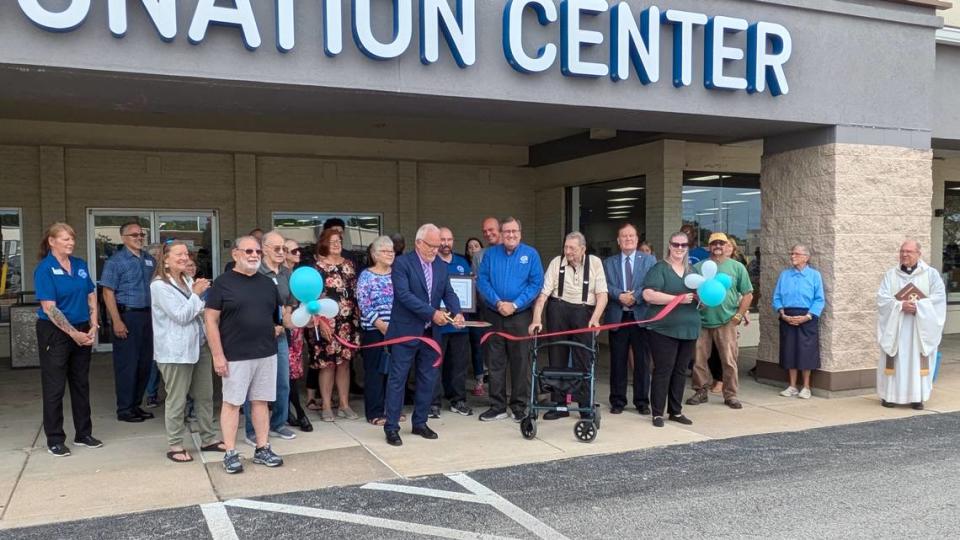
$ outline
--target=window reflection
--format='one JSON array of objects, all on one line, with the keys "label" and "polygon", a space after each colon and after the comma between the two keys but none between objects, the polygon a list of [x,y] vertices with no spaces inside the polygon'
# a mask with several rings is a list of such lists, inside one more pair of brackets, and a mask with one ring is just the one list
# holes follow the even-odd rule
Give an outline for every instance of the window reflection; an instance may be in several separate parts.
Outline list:
[{"label": "window reflection", "polygon": [[641,241],[645,236],[646,201],[645,180],[643,176],[615,180],[572,187],[567,190],[567,201],[568,215],[578,216],[575,229],[569,226],[573,224],[568,222],[567,231],[578,230],[586,236],[589,253],[605,258],[619,251],[616,240],[619,226],[626,221],[636,225]]},{"label": "window reflection", "polygon": [[20,214],[19,209],[0,209],[0,323],[9,323],[9,307],[18,301],[18,294],[22,292],[23,276],[22,272],[23,248]]},{"label": "window reflection", "polygon": [[733,256],[747,267],[754,292],[753,307],[757,305],[759,298],[760,270],[761,193],[759,175],[749,174],[707,172],[685,171],[682,193],[683,223],[691,226],[695,232],[691,254],[692,258],[702,259],[709,256],[705,246],[712,232],[723,232],[737,244],[737,250]]},{"label": "window reflection", "polygon": [[943,233],[943,277],[948,293],[948,300],[952,302],[960,302],[960,182],[945,182]]}]

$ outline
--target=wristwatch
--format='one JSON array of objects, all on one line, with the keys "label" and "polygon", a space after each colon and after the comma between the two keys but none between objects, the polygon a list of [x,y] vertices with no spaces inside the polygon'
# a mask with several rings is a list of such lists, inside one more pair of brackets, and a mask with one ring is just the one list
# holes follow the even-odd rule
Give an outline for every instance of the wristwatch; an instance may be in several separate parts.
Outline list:
[{"label": "wristwatch", "polygon": [[743,317],[743,315],[739,313],[738,313],[733,316],[733,319],[738,323],[742,321]]}]

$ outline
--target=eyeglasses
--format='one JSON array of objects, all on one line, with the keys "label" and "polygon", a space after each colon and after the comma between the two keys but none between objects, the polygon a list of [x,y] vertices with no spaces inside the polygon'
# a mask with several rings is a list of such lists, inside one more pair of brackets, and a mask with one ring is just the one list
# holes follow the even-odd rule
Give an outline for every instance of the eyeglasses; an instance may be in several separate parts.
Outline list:
[{"label": "eyeglasses", "polygon": [[420,242],[429,249],[432,250],[438,250],[440,246],[440,244],[431,244],[427,242],[424,240],[419,240],[419,243]]},{"label": "eyeglasses", "polygon": [[688,243],[670,242],[670,246],[673,248],[678,249],[684,249],[688,248],[689,244]]},{"label": "eyeglasses", "polygon": [[286,249],[281,246],[264,246],[274,253],[277,254],[283,253]]},{"label": "eyeglasses", "polygon": [[142,233],[136,233],[126,234],[122,236],[141,238],[142,239],[147,237],[146,233],[140,232]]},{"label": "eyeglasses", "polygon": [[796,252],[790,252],[789,255],[792,256],[808,256],[810,255],[806,253]]},{"label": "eyeglasses", "polygon": [[505,229],[500,232],[505,235],[510,234],[518,234],[520,233],[520,229],[508,229],[510,230]]},{"label": "eyeglasses", "polygon": [[342,245],[342,240],[336,239],[338,240],[330,240],[329,243],[331,245]]},{"label": "eyeglasses", "polygon": [[719,240],[713,242],[711,242],[710,245],[713,246],[722,246],[727,244],[727,242]]},{"label": "eyeglasses", "polygon": [[289,250],[288,248],[284,248],[284,252],[288,253],[292,255],[299,256],[302,251],[300,247]]},{"label": "eyeglasses", "polygon": [[378,253],[387,254],[393,254],[395,253],[393,249],[380,249],[382,250],[377,250]]},{"label": "eyeglasses", "polygon": [[256,254],[258,257],[262,256],[263,252],[262,250],[249,248],[245,249],[235,248],[239,251],[249,256],[250,255]]}]

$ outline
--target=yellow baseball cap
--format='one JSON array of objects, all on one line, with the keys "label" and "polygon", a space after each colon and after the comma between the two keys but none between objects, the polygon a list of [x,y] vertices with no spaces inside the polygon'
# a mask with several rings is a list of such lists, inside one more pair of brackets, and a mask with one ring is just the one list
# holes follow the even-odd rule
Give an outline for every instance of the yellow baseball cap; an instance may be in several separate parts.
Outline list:
[{"label": "yellow baseball cap", "polygon": [[708,242],[708,245],[716,241],[721,241],[726,243],[730,243],[728,237],[723,233],[719,232],[715,232],[710,235]]}]

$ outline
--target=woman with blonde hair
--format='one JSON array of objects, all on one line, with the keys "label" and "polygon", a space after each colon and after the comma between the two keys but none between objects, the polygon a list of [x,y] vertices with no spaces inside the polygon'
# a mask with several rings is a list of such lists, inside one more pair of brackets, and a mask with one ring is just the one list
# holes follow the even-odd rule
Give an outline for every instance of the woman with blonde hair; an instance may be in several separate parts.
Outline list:
[{"label": "woman with blonde hair", "polygon": [[75,431],[74,444],[91,448],[99,448],[103,444],[92,436],[89,387],[89,370],[92,348],[97,334],[98,309],[96,289],[85,260],[72,256],[76,242],[76,233],[70,225],[58,221],[47,228],[40,245],[38,263],[34,271],[35,296],[40,303],[36,328],[40,365],[43,407],[43,426],[49,453],[57,457],[70,456],[72,451],[65,445],[66,437],[63,428],[63,401],[65,386],[69,384],[72,414]]},{"label": "woman with blonde hair", "polygon": [[170,450],[166,455],[171,461],[182,463],[194,461],[182,443],[188,432],[185,423],[185,411],[188,395],[192,398],[203,451],[225,451],[225,446],[217,439],[213,423],[213,386],[211,357],[200,354],[202,330],[201,315],[205,306],[201,297],[210,286],[209,280],[202,278],[194,280],[187,273],[190,262],[188,246],[183,241],[173,241],[164,245],[150,286],[153,330],[154,334],[154,357],[166,386],[165,426]]}]

